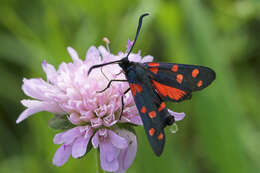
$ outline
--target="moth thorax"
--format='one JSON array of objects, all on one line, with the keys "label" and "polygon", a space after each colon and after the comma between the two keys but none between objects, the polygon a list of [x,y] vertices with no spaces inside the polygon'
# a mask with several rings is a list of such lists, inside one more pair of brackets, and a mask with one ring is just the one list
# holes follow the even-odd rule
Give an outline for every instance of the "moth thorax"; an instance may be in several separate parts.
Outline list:
[{"label": "moth thorax", "polygon": [[125,71],[127,71],[128,67],[131,66],[131,62],[129,61],[127,57],[126,57],[124,58],[123,58],[119,64],[120,67]]}]

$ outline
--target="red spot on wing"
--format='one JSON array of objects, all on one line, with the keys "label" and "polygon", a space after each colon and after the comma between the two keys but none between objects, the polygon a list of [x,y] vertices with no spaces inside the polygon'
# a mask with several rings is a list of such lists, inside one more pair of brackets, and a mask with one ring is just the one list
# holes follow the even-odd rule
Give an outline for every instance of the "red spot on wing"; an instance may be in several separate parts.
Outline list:
[{"label": "red spot on wing", "polygon": [[144,106],[143,105],[140,111],[141,112],[144,114],[146,113],[146,107]]},{"label": "red spot on wing", "polygon": [[130,83],[129,86],[130,84],[130,88],[134,97],[135,95],[136,97],[136,93],[139,92],[139,93],[142,92],[142,88],[141,85],[137,84]]},{"label": "red spot on wing", "polygon": [[159,73],[158,72],[158,68],[154,67],[149,69],[151,70],[150,71],[154,73],[155,74]]},{"label": "red spot on wing", "polygon": [[154,111],[152,111],[148,113],[149,117],[151,118],[155,118],[156,116],[156,112]]},{"label": "red spot on wing", "polygon": [[166,107],[165,102],[162,102],[159,108],[158,107],[158,112],[162,111],[165,107]]},{"label": "red spot on wing", "polygon": [[157,67],[161,64],[159,63],[151,62],[147,64],[149,65],[147,66],[153,67]]},{"label": "red spot on wing", "polygon": [[182,74],[178,74],[176,77],[177,82],[181,84],[183,80],[183,75]]},{"label": "red spot on wing", "polygon": [[156,81],[152,80],[153,83],[155,87],[160,94],[165,97],[167,96],[171,99],[177,100],[177,101],[181,99],[182,97],[186,95],[186,92],[182,90],[168,86],[160,83]]},{"label": "red spot on wing", "polygon": [[136,97],[136,90],[135,85],[130,83],[129,86],[130,84],[130,88],[134,97],[135,95]]},{"label": "red spot on wing", "polygon": [[149,131],[150,136],[153,136],[155,132],[155,129],[153,128],[152,127]]},{"label": "red spot on wing", "polygon": [[201,87],[203,84],[202,80],[201,80],[197,83],[197,87]]},{"label": "red spot on wing", "polygon": [[137,84],[135,84],[136,91],[140,93],[141,91],[142,93],[142,89],[141,85]]},{"label": "red spot on wing", "polygon": [[172,66],[171,71],[176,72],[178,71],[178,65],[173,65],[173,68]]},{"label": "red spot on wing", "polygon": [[162,140],[164,136],[162,133],[160,133],[157,138],[159,139],[157,140]]},{"label": "red spot on wing", "polygon": [[192,72],[192,77],[195,78],[196,78],[199,73],[199,71],[196,67]]}]

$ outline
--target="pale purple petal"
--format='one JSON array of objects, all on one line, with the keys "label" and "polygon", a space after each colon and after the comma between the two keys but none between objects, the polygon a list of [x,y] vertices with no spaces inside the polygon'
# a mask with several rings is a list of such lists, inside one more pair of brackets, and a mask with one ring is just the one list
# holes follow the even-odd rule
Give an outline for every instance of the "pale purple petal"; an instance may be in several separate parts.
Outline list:
[{"label": "pale purple petal", "polygon": [[112,145],[113,144],[108,141],[109,140],[105,140],[100,143],[100,160],[102,169],[103,169],[110,172],[114,172],[119,169],[119,164],[117,158],[119,153],[119,149],[118,149]]},{"label": "pale purple petal", "polygon": [[137,149],[137,141],[136,137],[133,133],[126,130],[119,129],[115,131],[122,137],[125,138],[128,142],[129,143],[127,148],[120,151],[120,153],[118,157],[119,163],[119,170],[116,172],[123,172],[127,170],[131,165],[136,155]]},{"label": "pale purple petal", "polygon": [[63,136],[65,132],[61,132],[61,133],[56,134],[53,140],[53,143],[56,144],[62,144],[64,142],[62,136]]},{"label": "pale purple petal", "polygon": [[179,121],[183,119],[184,119],[185,115],[185,113],[184,112],[180,113],[174,112],[169,109],[168,108],[168,112],[173,116],[174,116],[175,121]]},{"label": "pale purple petal", "polygon": [[153,61],[153,57],[149,55],[144,57],[143,58],[141,61],[142,63],[151,62]]},{"label": "pale purple petal", "polygon": [[30,116],[31,115],[37,113],[37,112],[46,111],[57,113],[62,112],[62,110],[54,103],[43,102],[34,100],[22,100],[22,104],[28,107],[28,108],[21,113],[16,121],[16,123],[19,123]]},{"label": "pale purple petal", "polygon": [[27,95],[34,98],[42,100],[45,100],[50,99],[44,95],[45,92],[49,90],[53,89],[53,86],[52,86],[46,82],[41,79],[28,79],[24,78],[23,81],[22,89],[26,95]]},{"label": "pale purple petal", "polygon": [[86,54],[86,58],[85,62],[90,62],[88,61],[96,62],[100,62],[101,60],[101,58],[98,50],[95,46],[91,46],[88,50]]},{"label": "pale purple petal", "polygon": [[46,111],[56,113],[61,113],[63,112],[61,108],[59,108],[61,107],[56,104],[58,103],[52,102],[41,101],[33,100],[29,100],[25,99],[20,102],[25,106],[29,108],[40,107],[42,107],[44,111]]},{"label": "pale purple petal", "polygon": [[89,121],[91,122],[91,126],[94,128],[97,128],[101,126],[103,121],[102,120],[101,118],[93,118]]},{"label": "pale purple petal", "polygon": [[62,137],[62,138],[64,142],[64,144],[68,144],[67,145],[72,143],[77,137],[81,135],[80,130],[80,126],[76,127],[75,127],[67,131],[66,131]]},{"label": "pale purple petal", "polygon": [[77,158],[82,157],[86,152],[87,146],[89,142],[89,139],[91,138],[84,138],[84,136],[81,136],[77,138],[73,144],[72,149],[72,157]]},{"label": "pale purple petal", "polygon": [[137,62],[141,62],[141,58],[143,58],[138,54],[136,54],[130,53],[129,57],[128,57],[130,61]]},{"label": "pale purple petal", "polygon": [[126,139],[122,137],[121,137],[114,132],[110,130],[108,130],[109,136],[110,139],[112,144],[116,147],[120,149],[125,149],[128,145],[128,143]]},{"label": "pale purple petal", "polygon": [[108,59],[110,59],[112,54],[111,55],[109,51],[107,51],[107,49],[103,46],[99,46],[98,49],[101,54],[101,55],[103,59],[101,59],[105,62],[107,62]]},{"label": "pale purple petal", "polygon": [[132,42],[129,38],[128,40],[128,43],[126,47],[127,48],[126,53],[128,53],[133,45],[133,40]]},{"label": "pale purple petal", "polygon": [[98,147],[100,143],[99,139],[99,135],[98,132],[96,132],[92,139],[92,144],[94,148],[97,148]]},{"label": "pale purple petal", "polygon": [[42,63],[42,67],[45,73],[46,73],[47,79],[49,82],[54,83],[56,82],[58,74],[57,74],[56,70],[53,65],[49,64],[44,60]]},{"label": "pale purple petal", "polygon": [[56,152],[53,159],[53,164],[57,166],[61,166],[65,164],[66,163],[68,159],[71,154],[72,149],[71,145],[64,145],[60,146],[58,150]]},{"label": "pale purple petal", "polygon": [[80,116],[79,115],[75,113],[71,113],[69,117],[68,118],[71,123],[75,125],[79,124],[81,121]]},{"label": "pale purple petal", "polygon": [[71,47],[67,47],[67,51],[68,51],[71,57],[74,62],[78,62],[82,60],[79,59],[79,57],[76,51]]},{"label": "pale purple petal", "polygon": [[16,123],[19,123],[31,115],[41,111],[43,110],[40,108],[29,108],[25,110],[21,113],[16,121]]}]

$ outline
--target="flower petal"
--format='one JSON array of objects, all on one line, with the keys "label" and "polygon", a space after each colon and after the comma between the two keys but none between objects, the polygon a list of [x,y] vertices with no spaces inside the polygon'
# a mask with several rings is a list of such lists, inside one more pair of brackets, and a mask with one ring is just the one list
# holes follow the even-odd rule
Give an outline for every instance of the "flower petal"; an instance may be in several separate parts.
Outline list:
[{"label": "flower petal", "polygon": [[99,136],[98,132],[96,132],[92,139],[92,144],[94,148],[97,148],[99,145],[100,141],[99,140]]},{"label": "flower petal", "polygon": [[72,149],[72,157],[77,158],[82,157],[86,152],[87,146],[89,142],[90,138],[84,138],[84,136],[81,136],[77,138],[73,144]]},{"label": "flower petal", "polygon": [[172,110],[168,109],[168,112],[173,116],[174,116],[175,121],[179,121],[183,119],[184,119],[185,115],[185,113],[184,112],[180,113],[174,112]]},{"label": "flower petal", "polygon": [[109,50],[108,52],[107,49],[103,46],[99,46],[98,49],[101,54],[102,58],[103,58],[102,61],[105,62],[112,61],[114,60],[110,58],[113,57],[113,54],[110,54]]},{"label": "flower petal", "polygon": [[116,147],[120,149],[125,149],[128,145],[128,143],[126,139],[118,135],[114,132],[110,130],[108,130],[109,136],[110,139],[112,144]]},{"label": "flower petal", "polygon": [[112,145],[111,141],[108,141],[111,139],[109,139],[102,141],[100,144],[100,160],[102,169],[103,169],[110,172],[114,172],[118,170],[119,168],[119,163],[117,159],[117,157],[119,153],[119,149],[118,149],[113,145]]},{"label": "flower petal", "polygon": [[144,57],[143,58],[141,61],[143,63],[148,62],[152,62],[153,61],[153,57],[149,55]]},{"label": "flower petal", "polygon": [[119,163],[119,170],[116,172],[123,172],[129,168],[133,161],[136,155],[137,149],[137,140],[135,135],[131,132],[126,130],[119,129],[115,131],[122,137],[125,138],[128,142],[128,147],[125,149],[120,151],[120,153],[118,157]]},{"label": "flower petal", "polygon": [[71,145],[67,145],[63,144],[65,145],[61,145],[56,152],[53,159],[53,164],[57,166],[61,166],[65,164],[71,154],[72,147]]},{"label": "flower petal", "polygon": [[133,45],[133,42],[135,42],[130,40],[130,39],[128,39],[128,43],[126,47],[127,48],[126,53],[128,53]]},{"label": "flower petal", "polygon": [[141,62],[141,56],[138,54],[130,53],[129,57],[128,57],[130,61],[137,62]]},{"label": "flower petal", "polygon": [[53,140],[53,143],[56,144],[62,144],[64,142],[62,138],[62,136],[63,136],[65,132],[61,132],[61,133],[56,134]]},{"label": "flower petal", "polygon": [[53,65],[49,64],[44,60],[42,63],[42,67],[45,73],[46,73],[47,79],[49,82],[54,83],[56,82],[58,74],[57,74],[56,70]]},{"label": "flower petal", "polygon": [[99,63],[101,60],[101,58],[98,50],[95,46],[91,46],[88,50],[86,54],[86,58],[85,62],[90,61]]},{"label": "flower petal", "polygon": [[65,145],[71,144],[77,137],[81,135],[80,128],[80,126],[76,127],[75,127],[65,132],[64,133],[62,137],[63,140]]},{"label": "flower petal", "polygon": [[78,62],[81,61],[76,51],[71,47],[67,47],[67,50],[71,57],[74,62]]},{"label": "flower petal", "polygon": [[57,113],[58,113],[62,112],[61,108],[58,107],[57,104],[50,102],[51,103],[45,102],[44,102],[33,100],[22,100],[22,104],[28,107],[28,108],[21,113],[16,121],[16,123],[19,123],[31,115],[37,113],[37,112],[46,111]]}]

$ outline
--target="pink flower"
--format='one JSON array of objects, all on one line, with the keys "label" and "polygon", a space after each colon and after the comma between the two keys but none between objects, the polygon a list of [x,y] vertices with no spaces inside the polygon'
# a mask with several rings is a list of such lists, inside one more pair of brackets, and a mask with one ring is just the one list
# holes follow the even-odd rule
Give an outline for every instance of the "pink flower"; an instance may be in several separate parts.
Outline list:
[{"label": "pink flower", "polygon": [[[130,92],[124,97],[125,105],[124,110],[120,121],[119,118],[121,111],[121,97],[123,93],[130,86],[125,82],[119,82],[112,84],[110,88],[100,94],[96,92],[105,89],[110,79],[125,79],[124,74],[117,74],[122,70],[117,64],[106,66],[101,69],[96,70],[88,76],[87,72],[92,65],[118,60],[127,55],[121,52],[117,55],[111,54],[108,48],[101,46],[97,48],[93,46],[87,51],[85,60],[81,60],[75,50],[68,46],[68,51],[74,62],[68,63],[62,63],[57,70],[51,65],[43,61],[42,67],[47,77],[47,82],[40,78],[36,79],[24,79],[22,89],[25,94],[33,98],[33,100],[21,100],[22,103],[27,109],[21,113],[16,122],[19,123],[28,117],[38,112],[45,111],[51,112],[55,114],[57,118],[62,118],[74,126],[74,127],[57,134],[54,138],[54,144],[62,144],[54,155],[53,164],[61,166],[67,161],[69,157],[78,158],[84,156],[88,151],[89,146],[92,144],[95,149],[99,147],[101,166],[104,170],[112,172],[123,172],[129,168],[135,157],[137,149],[137,143],[136,136],[131,132],[125,129],[119,128],[117,124],[128,123],[138,125],[142,125],[141,119],[139,115],[132,96]],[[153,57],[149,56],[142,58],[140,52],[137,54],[131,53],[129,57],[130,61],[141,62],[149,62],[153,60]],[[180,120],[184,117],[184,113],[169,112],[174,116],[176,120]]]}]

